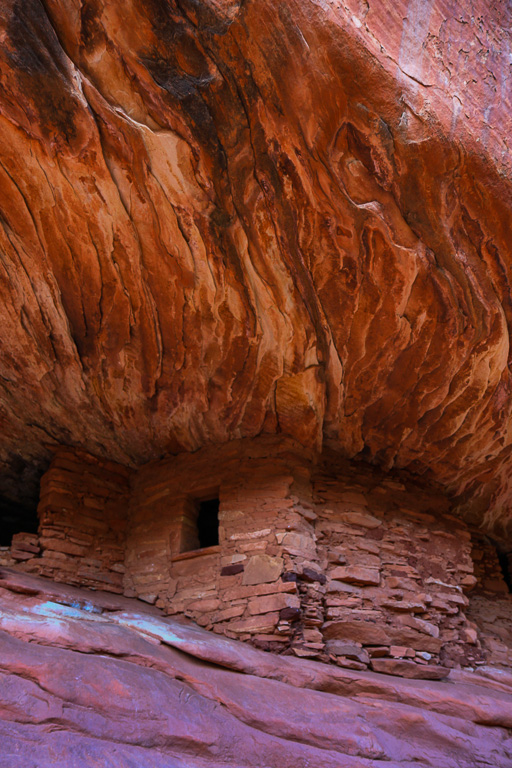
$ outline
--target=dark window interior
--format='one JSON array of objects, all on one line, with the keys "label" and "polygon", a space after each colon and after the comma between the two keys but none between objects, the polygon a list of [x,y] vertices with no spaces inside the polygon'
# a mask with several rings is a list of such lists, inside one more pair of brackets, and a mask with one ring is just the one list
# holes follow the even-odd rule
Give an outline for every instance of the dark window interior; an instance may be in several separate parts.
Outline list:
[{"label": "dark window interior", "polygon": [[31,533],[37,533],[39,524],[36,506],[32,507],[26,507],[6,499],[0,496],[0,546],[8,548],[11,544],[13,535],[20,532]]},{"label": "dark window interior", "polygon": [[219,498],[211,499],[199,502],[198,507],[197,530],[198,528],[199,547],[204,548],[218,545],[219,541],[218,529],[219,525],[219,520],[218,516],[219,510]]},{"label": "dark window interior", "polygon": [[510,592],[512,592],[512,567],[511,569],[512,561],[512,554],[508,554],[502,551],[497,550],[498,557],[504,579],[507,585]]}]

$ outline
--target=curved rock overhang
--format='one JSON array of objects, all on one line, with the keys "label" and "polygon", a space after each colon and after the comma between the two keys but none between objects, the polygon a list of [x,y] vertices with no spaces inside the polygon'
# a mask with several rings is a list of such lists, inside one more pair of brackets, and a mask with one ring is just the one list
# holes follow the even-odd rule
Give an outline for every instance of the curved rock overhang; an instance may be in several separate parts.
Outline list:
[{"label": "curved rock overhang", "polygon": [[281,432],[319,450],[324,444],[344,455],[425,476],[457,496],[464,516],[504,535],[510,520],[510,321],[511,170],[507,144],[511,126],[509,60],[511,9],[505,4],[432,2],[350,3],[299,0],[196,3],[192,0],[5,0],[0,11],[0,214],[1,316],[0,401],[3,436],[0,452],[3,493],[23,499],[32,493],[34,473],[48,462],[52,444],[70,444],[126,464],[138,465],[158,456],[242,437]]}]

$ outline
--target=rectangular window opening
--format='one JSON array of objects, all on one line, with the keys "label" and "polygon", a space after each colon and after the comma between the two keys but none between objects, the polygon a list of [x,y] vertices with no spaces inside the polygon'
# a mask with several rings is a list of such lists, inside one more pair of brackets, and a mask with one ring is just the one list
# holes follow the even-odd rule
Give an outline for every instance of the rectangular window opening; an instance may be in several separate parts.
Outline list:
[{"label": "rectangular window opening", "polygon": [[197,529],[200,549],[215,546],[219,544],[219,497],[198,501]]}]

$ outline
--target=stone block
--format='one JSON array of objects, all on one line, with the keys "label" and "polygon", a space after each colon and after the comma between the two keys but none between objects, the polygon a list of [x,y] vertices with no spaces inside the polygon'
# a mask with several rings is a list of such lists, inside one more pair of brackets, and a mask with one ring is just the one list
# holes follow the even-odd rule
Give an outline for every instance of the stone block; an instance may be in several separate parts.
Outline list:
[{"label": "stone block", "polygon": [[461,632],[461,639],[465,642],[475,646],[478,642],[478,635],[476,630],[472,628],[464,628]]},{"label": "stone block", "polygon": [[412,661],[393,659],[375,658],[371,660],[371,667],[373,671],[406,678],[415,679],[440,680],[447,677],[450,671],[448,668],[435,665],[420,665]]},{"label": "stone block", "polygon": [[474,575],[470,574],[463,577],[460,582],[461,585],[465,591],[470,591],[477,585],[477,579]]},{"label": "stone block", "polygon": [[[392,645],[389,649],[389,655],[394,658],[403,658],[407,655],[408,648],[404,646],[398,646]],[[413,655],[415,655],[414,649],[413,651],[411,648]]]},{"label": "stone block", "polygon": [[326,622],[322,628],[323,637],[329,640],[336,639],[350,641],[355,641],[364,645],[370,645],[389,646],[393,642],[385,625],[378,625],[363,621],[348,621],[338,621]]},{"label": "stone block", "polygon": [[427,610],[425,603],[418,600],[391,600],[387,599],[379,602],[380,607],[386,608],[392,611],[411,613],[423,613]]},{"label": "stone block", "polygon": [[329,593],[342,593],[354,595],[361,595],[362,591],[361,587],[343,582],[335,580],[330,580],[327,582],[326,591]]},{"label": "stone block", "polygon": [[191,602],[187,607],[188,610],[192,611],[209,612],[213,612],[217,610],[221,604],[219,598],[210,598],[208,599],[202,599]]},{"label": "stone block", "polygon": [[50,550],[80,557],[83,557],[87,552],[87,548],[81,545],[73,543],[64,539],[52,537],[41,536],[40,540],[41,546],[44,550]]},{"label": "stone block", "polygon": [[380,583],[380,574],[379,570],[372,568],[368,568],[361,566],[351,565],[353,566],[341,566],[332,570],[329,575],[331,579],[355,584],[366,585],[373,585],[378,586]]},{"label": "stone block", "polygon": [[300,600],[298,596],[285,593],[278,593],[278,594],[259,597],[249,601],[248,606],[248,610],[251,615],[261,614],[276,611],[280,611],[285,608],[300,608]]},{"label": "stone block", "polygon": [[298,621],[301,616],[301,611],[299,607],[286,607],[281,609],[279,613],[280,622],[292,623]]},{"label": "stone block", "polygon": [[259,633],[265,633],[273,632],[279,620],[279,613],[274,612],[257,615],[255,615],[237,621],[229,622],[229,631],[237,635],[246,633],[250,634]]},{"label": "stone block", "polygon": [[364,511],[344,511],[336,516],[336,519],[345,524],[358,526],[370,529],[376,528],[382,525],[383,521]]},{"label": "stone block", "polygon": [[438,638],[440,633],[439,626],[431,622],[411,616],[398,616],[396,622],[402,626],[406,626],[435,638]]},{"label": "stone block", "polygon": [[34,553],[12,549],[10,555],[13,560],[20,561],[24,561],[29,560],[35,557]]},{"label": "stone block", "polygon": [[294,532],[290,532],[283,535],[282,543],[283,551],[287,553],[307,560],[316,558],[316,544],[312,535],[302,534]]},{"label": "stone block", "polygon": [[242,616],[245,611],[246,607],[245,605],[239,605],[237,606],[231,606],[220,610],[212,615],[210,621],[214,623],[226,621],[230,619],[235,618]]},{"label": "stone block", "polygon": [[273,538],[274,534],[270,528],[260,529],[262,530],[252,531],[246,531],[230,534],[228,538],[234,541],[252,539],[259,539],[265,537]]},{"label": "stone block", "polygon": [[21,552],[27,552],[35,554],[40,553],[39,540],[37,535],[26,533],[18,533],[13,535],[11,543],[12,549]]},{"label": "stone block", "polygon": [[326,650],[327,652],[336,656],[342,656],[359,662],[363,664],[369,664],[369,656],[367,651],[360,646],[334,639],[335,640],[329,640],[326,644]]},{"label": "stone block", "polygon": [[368,645],[383,646],[400,645],[412,648],[416,650],[438,653],[442,647],[443,641],[439,638],[428,636],[407,627],[398,627],[381,623],[373,623],[369,621],[354,621],[348,620],[336,620],[326,623],[321,627],[325,639],[340,639],[360,643],[364,646]]},{"label": "stone block", "polygon": [[300,576],[301,580],[312,583],[317,582],[321,584],[325,584],[327,580],[325,575],[319,571],[312,568],[307,567],[303,567]]},{"label": "stone block", "polygon": [[234,554],[221,557],[221,565],[223,566],[230,565],[243,562],[247,560],[247,555],[243,554],[236,553]]},{"label": "stone block", "polygon": [[281,575],[284,566],[282,557],[271,557],[268,555],[263,554],[251,556],[245,565],[244,575],[242,579],[242,584],[246,586],[275,582]]},{"label": "stone block", "polygon": [[255,540],[248,543],[237,544],[237,548],[242,552],[250,553],[257,551],[265,551],[269,543],[265,540]]},{"label": "stone block", "polygon": [[287,582],[279,581],[274,583],[248,586],[233,587],[222,592],[222,598],[227,601],[232,601],[256,596],[274,594],[278,592],[284,592],[296,594],[297,590],[297,586],[295,582]]},{"label": "stone block", "polygon": [[340,667],[345,669],[349,669],[353,670],[360,671],[367,669],[367,664],[342,656],[337,657],[331,657],[336,659],[336,664]]}]

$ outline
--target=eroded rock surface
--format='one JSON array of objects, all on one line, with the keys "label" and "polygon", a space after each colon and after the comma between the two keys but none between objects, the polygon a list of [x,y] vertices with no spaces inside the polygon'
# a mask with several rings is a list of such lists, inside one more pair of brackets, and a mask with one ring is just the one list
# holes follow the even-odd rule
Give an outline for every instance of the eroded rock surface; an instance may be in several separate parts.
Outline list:
[{"label": "eroded rock surface", "polygon": [[209,443],[281,431],[312,447],[326,442],[343,454],[428,475],[458,495],[469,519],[506,526],[509,515],[511,377],[509,372],[510,282],[510,160],[507,144],[511,123],[508,53],[512,12],[507,3],[404,2],[330,2],[302,0],[228,2],[5,0],[0,10],[0,190],[2,491],[10,497],[29,495],[54,443],[73,444],[122,463],[139,464],[164,453],[195,449]]},{"label": "eroded rock surface", "polygon": [[192,768],[261,768],[262,764],[271,768],[373,768],[384,761],[388,768],[422,766],[457,768],[488,766],[508,768],[512,760],[512,679],[509,673],[484,667],[478,673],[452,672],[448,681],[404,680],[385,674],[338,669],[315,662],[271,655],[206,631],[186,622],[163,618],[159,611],[125,598],[53,584],[45,580],[2,570],[0,577],[0,768],[101,765],[114,768],[172,766]]}]

